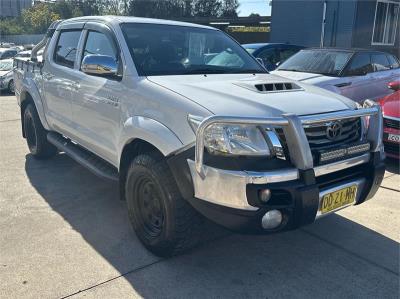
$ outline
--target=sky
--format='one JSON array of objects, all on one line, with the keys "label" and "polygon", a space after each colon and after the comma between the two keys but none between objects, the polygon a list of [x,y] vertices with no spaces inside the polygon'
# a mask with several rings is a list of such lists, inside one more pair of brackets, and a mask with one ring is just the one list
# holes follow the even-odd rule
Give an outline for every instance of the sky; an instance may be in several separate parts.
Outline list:
[{"label": "sky", "polygon": [[252,12],[260,14],[262,16],[270,16],[271,14],[271,8],[269,4],[270,0],[239,0],[240,5],[239,10],[239,16],[247,16],[251,14]]}]

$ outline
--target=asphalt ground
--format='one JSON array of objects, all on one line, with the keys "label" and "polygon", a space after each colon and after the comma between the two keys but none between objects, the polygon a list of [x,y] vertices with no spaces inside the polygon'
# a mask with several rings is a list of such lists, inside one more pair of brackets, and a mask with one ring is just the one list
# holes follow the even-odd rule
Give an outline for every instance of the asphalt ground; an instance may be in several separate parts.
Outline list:
[{"label": "asphalt ground", "polygon": [[153,256],[139,242],[129,224],[125,202],[118,200],[118,189],[114,184],[98,178],[63,154],[46,161],[36,161],[29,153],[25,141],[21,136],[20,113],[14,96],[2,95],[0,102],[0,298],[202,298],[399,298],[400,186],[398,161],[387,160],[387,171],[382,185],[375,198],[362,205],[351,207],[324,218],[313,224],[295,231],[265,236],[250,236],[233,234],[211,224],[202,246],[182,256],[164,259]]}]

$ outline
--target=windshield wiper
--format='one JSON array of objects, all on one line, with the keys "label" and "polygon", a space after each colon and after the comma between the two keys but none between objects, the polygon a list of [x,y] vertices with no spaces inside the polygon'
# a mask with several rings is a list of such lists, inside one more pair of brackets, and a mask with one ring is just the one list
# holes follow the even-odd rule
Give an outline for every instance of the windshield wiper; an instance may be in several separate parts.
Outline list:
[{"label": "windshield wiper", "polygon": [[268,73],[268,71],[266,70],[261,70],[250,69],[246,70],[241,70],[233,71],[232,73],[240,74],[245,73],[253,74],[256,73]]},{"label": "windshield wiper", "polygon": [[216,69],[212,68],[201,68],[203,69],[199,69],[189,70],[185,72],[182,73],[184,74],[224,74],[228,72],[227,70]]},{"label": "windshield wiper", "polygon": [[300,72],[307,72],[307,71],[295,69],[277,69],[277,71],[285,71]]}]

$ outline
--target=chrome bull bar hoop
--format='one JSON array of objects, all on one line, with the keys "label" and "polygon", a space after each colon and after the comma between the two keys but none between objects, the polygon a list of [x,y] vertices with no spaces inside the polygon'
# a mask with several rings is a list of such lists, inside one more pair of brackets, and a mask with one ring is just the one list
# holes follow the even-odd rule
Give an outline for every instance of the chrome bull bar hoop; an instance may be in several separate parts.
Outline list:
[{"label": "chrome bull bar hoop", "polygon": [[297,169],[305,170],[313,168],[313,161],[311,151],[309,145],[303,126],[318,123],[350,118],[370,116],[367,136],[367,140],[371,143],[371,152],[381,151],[383,123],[381,110],[380,106],[372,102],[368,102],[370,107],[356,110],[350,110],[306,116],[299,116],[292,114],[285,114],[280,117],[261,118],[247,117],[215,116],[211,116],[203,120],[199,126],[196,133],[195,163],[195,167],[200,177],[204,179],[205,173],[203,165],[204,153],[204,134],[206,129],[210,126],[217,123],[222,124],[238,124],[282,127],[289,147],[289,154],[292,162]]}]

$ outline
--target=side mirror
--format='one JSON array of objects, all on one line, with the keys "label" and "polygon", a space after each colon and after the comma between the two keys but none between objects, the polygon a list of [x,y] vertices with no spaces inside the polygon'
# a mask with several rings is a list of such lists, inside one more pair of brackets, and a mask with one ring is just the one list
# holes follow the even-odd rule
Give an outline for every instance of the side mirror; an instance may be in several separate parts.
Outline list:
[{"label": "side mirror", "polygon": [[392,82],[388,84],[388,88],[393,90],[394,91],[399,91],[400,89],[400,81],[395,81],[393,82]]},{"label": "side mirror", "polygon": [[81,69],[84,73],[92,75],[101,76],[118,76],[118,64],[115,59],[110,56],[104,55],[88,55],[84,57],[81,65]]},{"label": "side mirror", "polygon": [[276,66],[277,68],[281,63],[281,61],[279,61],[275,64]]}]

